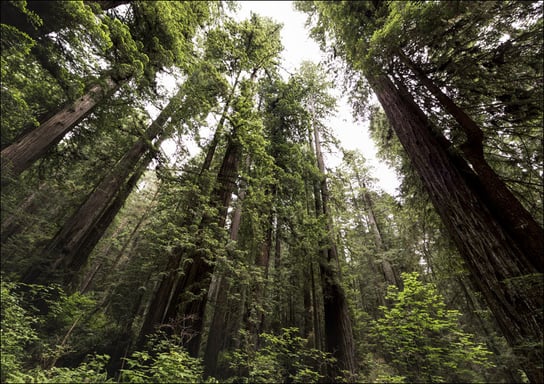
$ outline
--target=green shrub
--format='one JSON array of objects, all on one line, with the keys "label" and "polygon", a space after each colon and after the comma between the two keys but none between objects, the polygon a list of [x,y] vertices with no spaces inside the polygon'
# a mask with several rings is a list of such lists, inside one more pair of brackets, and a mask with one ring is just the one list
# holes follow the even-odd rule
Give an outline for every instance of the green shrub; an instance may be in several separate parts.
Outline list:
[{"label": "green shrub", "polygon": [[[308,348],[307,341],[298,335],[299,331],[297,328],[283,328],[281,334],[277,335],[266,333],[260,334],[261,346],[259,350],[255,351],[249,342],[245,348],[239,349],[229,354],[230,365],[238,374],[229,381],[236,382],[262,383],[281,382],[315,383],[324,377],[323,373],[327,364],[332,364],[335,360],[323,352],[312,348]],[[247,336],[247,332],[243,331],[242,337]]]},{"label": "green shrub", "polygon": [[26,373],[20,373],[10,382],[15,383],[91,383],[112,383],[116,382],[112,378],[108,378],[105,366],[109,359],[108,355],[97,355],[90,358],[88,362],[85,362],[74,368],[56,367],[46,370],[38,368]]},{"label": "green shrub", "polygon": [[1,373],[1,382],[8,382],[18,375],[22,368],[22,363],[25,358],[25,350],[29,345],[38,339],[36,332],[32,327],[38,320],[34,317],[30,316],[20,303],[21,297],[15,293],[16,284],[2,281],[0,286],[1,304],[1,323],[0,334],[1,345],[0,349]]},{"label": "green shrub", "polygon": [[125,365],[127,368],[121,370],[121,381],[132,383],[172,383],[176,382],[183,383],[201,383],[206,382],[211,383],[216,382],[212,377],[205,381],[203,377],[203,369],[201,360],[196,358],[190,357],[180,344],[178,340],[174,339],[166,340],[158,340],[159,335],[150,341],[149,348],[144,351],[134,352],[130,358],[125,359]]},{"label": "green shrub", "polygon": [[484,345],[473,342],[471,336],[461,329],[458,320],[460,315],[459,311],[447,309],[444,300],[433,284],[425,284],[419,281],[417,273],[403,273],[404,290],[400,291],[394,286],[389,287],[387,297],[393,304],[390,308],[380,307],[384,313],[384,317],[374,322],[373,335],[385,358],[398,372],[400,376],[391,375],[397,379],[405,377],[407,382],[455,382],[482,381],[483,378],[478,375],[477,368],[489,367],[488,356],[491,354]]}]

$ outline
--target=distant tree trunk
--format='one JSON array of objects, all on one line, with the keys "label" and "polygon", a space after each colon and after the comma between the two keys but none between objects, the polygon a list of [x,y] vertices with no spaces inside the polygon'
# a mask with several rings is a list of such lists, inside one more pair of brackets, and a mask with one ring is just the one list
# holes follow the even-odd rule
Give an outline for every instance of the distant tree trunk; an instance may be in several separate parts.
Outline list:
[{"label": "distant tree trunk", "polygon": [[[176,307],[172,308],[170,306],[172,298],[177,298],[181,292],[182,288],[178,270],[182,257],[183,249],[175,248],[169,258],[167,269],[167,274],[162,280],[157,290],[154,295],[155,299],[151,300],[150,310],[146,312],[146,316],[141,331],[140,329],[139,345],[145,341],[145,336],[153,332],[156,326],[167,320],[174,320]],[[229,108],[234,96],[238,85],[241,72],[239,72],[236,77],[230,93],[226,101],[219,121],[213,137],[207,147],[206,155],[199,172],[197,182],[201,193],[207,193],[205,174],[210,170],[215,154],[216,149],[224,132],[224,125],[227,118]],[[198,205],[198,197],[196,194],[190,198]],[[195,216],[190,216],[185,223],[191,224]],[[196,205],[192,211],[197,211]]]},{"label": "distant tree trunk", "polygon": [[[171,105],[168,105],[152,124],[146,129],[146,137],[137,141],[106,176],[102,180],[74,214],[67,221],[63,227],[51,241],[43,254],[45,264],[50,260],[50,255],[57,256],[51,267],[53,271],[61,270],[65,283],[70,281],[86,261],[90,252],[99,239],[96,235],[102,235],[105,230],[120,208],[137,181],[145,169],[145,164],[138,165],[140,161],[150,149],[148,142],[159,135],[171,112]],[[39,276],[48,270],[41,265],[34,267],[26,274],[25,282],[38,282]],[[132,173],[134,177],[127,182],[127,178]],[[147,157],[145,161],[149,162],[152,157]],[[121,198],[117,201],[115,200],[117,196]],[[108,208],[112,208],[109,213]]]},{"label": "distant tree trunk", "polygon": [[351,320],[345,294],[340,282],[340,272],[336,270],[334,264],[338,262],[337,248],[332,234],[333,230],[328,204],[329,196],[325,175],[325,170],[318,128],[314,125],[313,133],[317,163],[322,177],[319,191],[321,195],[321,212],[317,211],[317,213],[323,214],[327,221],[326,228],[328,233],[327,237],[328,245],[322,252],[322,256],[319,261],[320,272],[323,289],[323,298],[326,348],[337,360],[338,364],[330,367],[329,378],[333,380],[344,370],[353,374],[356,370],[355,352]]},{"label": "distant tree trunk", "polygon": [[310,276],[312,299],[312,308],[313,322],[314,342],[315,348],[319,350],[323,349],[322,342],[323,339],[322,334],[322,329],[320,315],[320,307],[318,301],[317,292],[317,288],[315,282],[315,274],[313,266],[313,262],[310,262]]},{"label": "distant tree trunk", "polygon": [[[127,199],[146,170],[151,160],[151,153],[140,162],[138,167],[122,187],[111,204],[92,229],[90,233],[86,238],[79,248],[78,259],[84,263],[90,255],[123,206]],[[78,268],[80,268],[85,264],[81,264]]]},{"label": "distant tree trunk", "polygon": [[[216,375],[218,355],[223,345],[227,328],[228,294],[230,287],[228,280],[228,276],[219,276],[218,293],[215,302],[212,320],[210,326],[203,360],[204,364],[204,373],[206,377]],[[233,242],[238,240],[238,235],[241,222],[242,204],[245,197],[245,189],[241,189],[239,193],[236,207],[232,216],[230,232],[230,238]]]},{"label": "distant tree trunk", "polygon": [[224,128],[224,124],[226,120],[228,113],[229,108],[235,94],[241,73],[242,72],[238,72],[233,85],[230,93],[225,103],[222,114],[218,123],[212,139],[208,145],[206,156],[200,171],[199,176],[203,176],[204,172],[208,171],[210,169],[215,153],[215,151],[223,134]]},{"label": "distant tree trunk", "polygon": [[25,227],[24,221],[22,217],[29,215],[38,208],[39,205],[43,203],[39,197],[46,185],[46,183],[41,183],[36,190],[24,199],[18,207],[9,214],[6,218],[2,220],[0,229],[1,243],[5,243],[10,237],[20,232]]},{"label": "distant tree trunk", "polygon": [[[381,274],[371,253],[366,253],[366,261],[372,278],[366,278],[367,283],[366,287],[358,276],[354,286],[360,293],[359,297],[362,308],[376,320],[380,317],[378,306],[382,306],[386,305],[385,297],[386,293],[384,283],[387,283],[383,269]],[[352,195],[354,196],[353,201],[354,209],[358,212],[366,212],[365,206],[360,205],[358,197],[355,193],[351,181],[349,181],[349,185]],[[375,243],[379,250],[382,245],[381,237],[375,237],[381,233],[376,233],[375,228],[374,229]],[[357,215],[357,223],[362,227],[367,225],[363,218],[361,215]],[[359,188],[363,187],[357,171],[356,176]],[[373,296],[366,294],[369,290],[368,286],[372,287]],[[365,297],[370,296],[370,300]],[[372,226],[369,219],[368,223]]]},{"label": "distant tree trunk", "polygon": [[[357,176],[363,190],[362,194],[367,212],[367,216],[375,238],[375,243],[379,251],[385,251],[386,247],[383,240],[381,231],[375,214],[373,202],[366,188],[365,183],[360,181],[358,173]],[[390,262],[383,258],[380,264],[385,281],[387,285],[393,285],[402,288],[396,278],[396,274]]]},{"label": "distant tree trunk", "polygon": [[[103,236],[105,232],[113,221],[138,182],[147,168],[150,159],[144,158],[137,169],[127,181],[126,184],[94,228],[89,236],[83,244],[80,251],[80,257],[88,257],[94,249]],[[128,237],[123,246],[117,255],[112,266],[112,270],[116,271],[121,263],[124,254],[127,248],[134,240],[135,235],[138,233],[139,229],[148,216],[149,211],[146,211],[140,218]],[[96,274],[94,270],[92,276],[84,279],[84,285],[85,289],[80,288],[81,293],[89,289]],[[158,194],[159,188],[158,188],[151,201],[154,201]],[[109,254],[110,247],[105,251],[105,255]],[[119,226],[118,231],[122,230],[124,226]],[[112,238],[116,237],[115,233]]]},{"label": "distant tree trunk", "polygon": [[314,337],[313,332],[313,324],[312,322],[313,318],[312,314],[313,310],[312,306],[311,287],[309,279],[310,272],[308,267],[307,269],[303,271],[303,277],[302,281],[303,295],[304,317],[304,325],[302,333],[305,338]]},{"label": "distant tree trunk", "polygon": [[[206,260],[207,256],[204,250],[199,249],[202,244],[198,244],[194,253],[189,256],[193,263],[187,263],[183,275],[174,291],[174,298],[177,304],[169,307],[166,318],[181,318],[186,319],[193,335],[186,344],[187,349],[191,356],[198,356],[204,322],[204,314],[207,298],[206,292],[209,286],[213,266]],[[224,228],[226,221],[228,208],[230,205],[232,193],[236,190],[236,182],[241,151],[241,146],[237,138],[236,127],[229,139],[221,167],[217,176],[217,182],[211,200],[219,212],[216,219],[206,214],[199,225],[198,233],[202,232],[204,228],[208,227],[216,220],[219,229]],[[194,299],[186,300],[180,299],[181,293],[187,293]],[[202,243],[201,238],[197,242]]]},{"label": "distant tree trunk", "polygon": [[244,318],[247,294],[248,288],[245,285],[241,287],[237,287],[236,292],[240,299],[230,299],[229,305],[232,309],[228,314],[227,328],[225,341],[224,345],[225,349],[233,350],[240,348],[240,342],[239,331],[242,327]]},{"label": "distant tree trunk", "polygon": [[10,177],[16,177],[33,164],[36,160],[40,158],[51,148],[58,143],[61,139],[83,119],[105,98],[119,88],[122,82],[113,80],[111,77],[106,77],[101,83],[93,85],[88,92],[73,103],[63,108],[53,116],[34,129],[28,132],[10,145],[4,148],[1,152],[1,157],[2,184],[8,184]]},{"label": "distant tree trunk", "polygon": [[103,264],[101,261],[92,267],[91,271],[87,274],[80,285],[79,289],[79,293],[83,294],[87,293],[91,286],[91,284],[95,278],[99,270],[103,267]]},{"label": "distant tree trunk", "polygon": [[262,333],[266,317],[266,313],[262,308],[265,297],[269,275],[269,264],[272,245],[272,224],[273,217],[270,211],[269,214],[269,226],[266,231],[265,238],[261,245],[260,252],[257,253],[255,259],[255,266],[259,269],[262,274],[262,281],[258,280],[253,283],[252,294],[250,308],[250,314],[254,309],[254,318],[249,321],[248,328],[253,341],[253,345],[255,349],[259,349],[259,335]]},{"label": "distant tree trunk", "polygon": [[146,336],[150,335],[156,330],[156,326],[162,324],[167,320],[166,316],[172,298],[173,288],[176,284],[179,278],[177,271],[179,267],[181,259],[181,253],[178,251],[169,255],[168,262],[164,271],[170,272],[160,282],[153,295],[148,308],[145,313],[144,321],[140,330],[138,344],[139,346],[143,346],[146,340]]},{"label": "distant tree trunk", "polygon": [[469,270],[495,316],[506,338],[522,362],[523,368],[532,383],[543,382],[541,365],[543,360],[543,354],[540,347],[542,339],[542,283],[534,265],[487,208],[487,204],[482,199],[482,187],[470,175],[470,169],[462,159],[452,157],[443,144],[444,140],[432,132],[431,124],[405,89],[396,87],[386,75],[367,75],[368,79],[385,111],[390,122],[412,163],[422,180],[438,213],[456,244]]},{"label": "distant tree trunk", "polygon": [[521,249],[539,272],[544,273],[544,230],[513,194],[504,182],[490,166],[485,159],[483,148],[484,135],[478,124],[469,116],[448,96],[413,62],[399,49],[399,57],[436,98],[444,109],[455,119],[467,136],[467,140],[461,147],[463,153],[474,169],[480,179],[486,198],[490,212],[496,217]]}]

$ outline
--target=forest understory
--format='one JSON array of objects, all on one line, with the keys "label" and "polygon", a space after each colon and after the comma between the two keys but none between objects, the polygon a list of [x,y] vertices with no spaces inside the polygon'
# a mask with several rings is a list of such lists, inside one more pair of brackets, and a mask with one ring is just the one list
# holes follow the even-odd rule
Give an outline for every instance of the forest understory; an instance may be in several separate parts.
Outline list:
[{"label": "forest understory", "polygon": [[[283,24],[266,15],[237,16],[235,1],[56,0],[3,0],[1,10],[1,383],[543,383],[544,232],[543,228],[544,58],[543,1],[293,1],[293,9],[307,17],[306,30],[324,52],[320,62],[302,61],[294,72],[284,69]],[[395,196],[383,190],[364,152],[344,148],[330,122],[339,109],[338,93],[349,99],[354,124],[367,126],[379,160],[394,170],[401,183]]]}]

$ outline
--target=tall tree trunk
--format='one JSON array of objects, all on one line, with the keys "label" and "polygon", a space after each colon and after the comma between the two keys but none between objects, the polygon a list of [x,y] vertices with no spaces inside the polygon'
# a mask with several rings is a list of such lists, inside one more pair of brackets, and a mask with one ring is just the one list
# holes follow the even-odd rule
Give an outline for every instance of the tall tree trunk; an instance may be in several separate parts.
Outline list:
[{"label": "tall tree trunk", "polygon": [[152,157],[150,152],[140,163],[138,167],[126,182],[122,188],[117,194],[115,198],[105,212],[93,227],[79,248],[78,255],[78,262],[84,263],[80,265],[75,264],[76,270],[82,267],[115,218],[136,186],[137,182],[139,181],[146,170]]},{"label": "tall tree trunk", "polygon": [[[154,294],[150,304],[150,309],[146,313],[143,325],[141,329],[138,344],[141,345],[145,340],[145,336],[153,332],[156,326],[167,320],[175,320],[175,315],[176,307],[172,308],[170,306],[172,298],[177,298],[182,290],[180,277],[178,271],[182,257],[183,250],[176,247],[170,255],[166,270],[167,273],[160,283]],[[216,149],[224,132],[224,125],[227,118],[229,108],[231,104],[238,85],[241,72],[238,72],[229,95],[226,101],[219,121],[213,137],[208,145],[205,158],[199,172],[197,182],[201,193],[208,193],[206,187],[207,181],[205,175],[210,169],[214,158]],[[199,197],[195,194],[189,198],[196,205],[192,209],[195,213],[198,209]],[[186,221],[187,225],[192,224],[192,220],[197,218],[191,216]],[[191,266],[186,267],[188,270]]]},{"label": "tall tree trunk", "polygon": [[[362,182],[363,196],[363,200],[367,209],[367,216],[375,238],[375,243],[377,247],[381,252],[387,250],[383,240],[382,233],[375,214],[374,209],[373,202],[367,190],[364,182]],[[387,285],[394,285],[400,288],[400,285],[396,278],[396,274],[391,263],[387,260],[382,258],[382,260],[380,264],[385,281]]]},{"label": "tall tree trunk", "polygon": [[[84,264],[90,252],[100,238],[88,238],[95,232],[102,235],[106,226],[105,222],[100,222],[103,217],[111,222],[123,202],[114,200],[118,195],[125,199],[145,168],[143,164],[137,169],[140,160],[150,151],[148,142],[159,135],[171,112],[172,102],[150,125],[146,131],[146,137],[137,141],[125,155],[119,160],[110,173],[106,175],[75,213],[70,217],[45,250],[43,254],[46,265],[51,255],[56,256],[56,260],[51,265],[52,271],[61,271],[65,282],[69,282]],[[25,282],[36,282],[43,273],[49,271],[42,265],[34,267],[26,274]],[[151,155],[145,158],[145,162],[150,162]],[[128,180],[127,186],[127,179],[133,172],[134,178]],[[108,210],[113,204],[113,209],[108,216]],[[103,228],[96,228],[100,223]]]},{"label": "tall tree trunk", "polygon": [[310,274],[311,289],[312,297],[312,309],[313,321],[314,343],[314,347],[319,350],[323,349],[322,342],[323,339],[322,334],[322,329],[320,315],[320,307],[318,301],[317,292],[317,288],[315,282],[315,274],[313,264],[315,263],[310,262],[309,270]]},{"label": "tall tree trunk", "polygon": [[513,194],[504,182],[490,166],[484,157],[483,144],[484,135],[479,125],[468,115],[430,79],[426,76],[424,72],[399,49],[399,57],[412,71],[423,85],[434,95],[441,105],[457,122],[466,135],[468,140],[461,146],[462,152],[470,163],[480,179],[483,188],[487,198],[486,202],[491,213],[500,221],[503,226],[539,272],[544,272],[544,230]]},{"label": "tall tree trunk", "polygon": [[248,328],[253,342],[254,349],[259,349],[259,335],[262,333],[266,317],[265,311],[263,308],[269,275],[269,264],[272,245],[272,224],[273,216],[271,212],[269,212],[269,226],[266,231],[265,238],[261,245],[260,252],[257,253],[255,259],[255,265],[260,271],[262,277],[262,281],[260,278],[253,282],[253,287],[251,301],[249,312],[254,314],[254,318],[250,319]]},{"label": "tall tree trunk", "polygon": [[205,159],[202,166],[199,175],[201,178],[205,172],[209,171],[214,157],[217,146],[223,134],[224,130],[224,124],[227,118],[229,108],[231,104],[238,86],[241,71],[239,71],[236,76],[235,80],[230,93],[225,103],[222,114],[219,121],[213,137],[208,146]]},{"label": "tall tree trunk", "polygon": [[[175,305],[171,305],[167,312],[167,318],[184,318],[188,323],[193,335],[186,344],[187,349],[191,356],[198,356],[199,352],[204,322],[204,315],[207,299],[206,291],[209,287],[213,266],[207,259],[206,251],[202,249],[202,239],[198,239],[196,248],[197,250],[188,257],[193,262],[186,264],[182,277],[174,290]],[[215,218],[208,215],[203,216],[197,232],[201,233],[216,220],[219,231],[225,226],[228,208],[230,205],[232,193],[236,190],[236,182],[241,151],[241,146],[237,139],[236,128],[229,140],[220,170],[217,176],[216,186],[211,201],[218,211],[218,216]],[[192,298],[185,300],[180,297],[183,292]]]},{"label": "tall tree trunk", "polygon": [[[144,159],[137,169],[127,181],[125,186],[116,197],[114,201],[92,231],[89,237],[82,246],[80,252],[80,257],[88,257],[111,224],[119,211],[123,206],[126,200],[147,168],[149,159]],[[125,253],[129,245],[133,244],[135,238],[140,228],[147,218],[150,211],[148,210],[141,215],[121,249],[118,252],[111,267],[113,271],[118,270],[119,266],[127,259]],[[90,288],[97,272],[95,272],[88,278],[84,279],[85,289],[80,288],[80,292],[83,293]],[[125,226],[121,224],[112,237],[115,238]],[[151,205],[159,194],[160,186],[155,192],[151,200]],[[104,255],[108,255],[111,248],[111,243]]]},{"label": "tall tree trunk", "polygon": [[456,244],[469,270],[495,316],[505,337],[516,352],[530,381],[536,383],[543,381],[541,365],[543,360],[543,354],[540,347],[542,340],[542,283],[533,264],[487,208],[480,185],[470,178],[470,169],[461,159],[452,157],[443,144],[444,139],[436,136],[432,131],[430,122],[404,89],[398,89],[386,75],[367,75],[368,79],[385,111],[390,122],[412,163],[422,180],[438,213]]},{"label": "tall tree trunk", "polygon": [[117,81],[110,77],[106,77],[102,82],[94,85],[81,97],[73,103],[63,108],[39,126],[20,137],[13,143],[5,148],[1,152],[1,158],[2,184],[8,184],[11,177],[15,178],[40,158],[51,148],[55,145],[72,129],[82,120],[103,100],[120,87],[123,81]]},{"label": "tall tree trunk", "polygon": [[[465,297],[468,308],[467,313],[473,318],[474,318],[485,336],[486,346],[497,356],[503,355],[505,351],[500,348],[497,344],[493,329],[491,329],[489,320],[483,318],[482,313],[485,311],[481,304],[481,299],[476,298],[474,294],[473,284],[467,278],[459,276],[457,279],[459,287],[460,287]],[[501,374],[501,376],[505,377],[512,383],[518,383],[522,382],[520,371],[510,366],[495,367]],[[490,380],[486,378],[486,382],[490,382]]]},{"label": "tall tree trunk", "polygon": [[[373,201],[367,190],[366,184],[362,179],[357,169],[354,169],[357,182],[362,194],[362,198],[367,218],[374,236],[376,246],[379,251],[383,251],[387,250],[383,240],[382,233],[375,214]],[[394,285],[401,289],[400,284],[396,277],[397,275],[390,262],[383,258],[380,264],[384,280],[387,285]],[[380,290],[378,299],[383,302],[385,297],[385,292],[381,288]],[[373,260],[370,260],[370,266],[371,270],[376,270],[373,264]],[[355,207],[358,208],[359,203],[355,198],[354,201]],[[350,187],[353,194],[353,189],[350,183]],[[379,305],[384,305],[383,303]]]},{"label": "tall tree trunk", "polygon": [[[180,316],[188,321],[194,336],[185,344],[190,355],[196,357],[199,353],[204,323],[204,316],[208,296],[206,292],[209,287],[213,269],[213,265],[208,258],[207,252],[203,244],[204,238],[200,236],[194,251],[187,258],[193,262],[187,264],[180,282],[174,292],[175,301],[179,304],[170,308],[170,312],[176,317]],[[215,187],[210,200],[213,207],[217,209],[218,214],[214,217],[206,211],[200,223],[198,232],[203,233],[206,228],[213,227],[215,221],[218,231],[222,231],[225,225],[233,193],[237,188],[238,172],[242,150],[242,144],[239,136],[246,117],[241,115],[249,112],[241,108],[237,121],[231,120],[232,131],[228,139],[227,145],[221,166],[218,173]],[[250,87],[242,90],[242,95],[239,100],[243,104],[250,101],[252,96]],[[253,83],[255,71],[249,79],[248,87]],[[221,233],[216,233],[217,238],[221,239]]]},{"label": "tall tree trunk", "polygon": [[310,281],[309,282],[310,272],[308,267],[307,269],[303,271],[303,288],[302,286],[303,292],[304,320],[304,326],[302,332],[304,338],[314,337],[313,332],[313,324],[312,322],[313,318],[312,313],[313,312],[312,305],[312,296]]},{"label": "tall tree trunk", "polygon": [[[204,364],[204,372],[205,376],[215,376],[217,371],[217,360],[225,339],[225,333],[227,329],[228,295],[230,287],[227,275],[219,276],[218,290],[218,294],[215,302],[212,320],[209,328],[206,346],[203,360]],[[245,189],[241,189],[239,193],[236,207],[232,216],[230,232],[230,238],[233,242],[238,240],[238,235],[241,222],[242,204],[245,197]]]},{"label": "tall tree trunk", "polygon": [[326,241],[328,242],[327,247],[322,252],[322,256],[319,261],[320,272],[323,289],[323,297],[325,332],[325,339],[327,350],[331,355],[337,359],[338,364],[330,367],[329,378],[333,380],[345,370],[353,374],[356,370],[354,341],[351,320],[345,294],[340,282],[340,271],[336,270],[334,264],[338,264],[338,257],[336,245],[334,241],[332,224],[328,205],[329,195],[325,174],[325,168],[318,129],[315,123],[313,130],[317,163],[322,177],[320,186],[321,202],[321,212],[317,211],[316,213],[322,213],[327,221],[326,228],[328,233]]}]

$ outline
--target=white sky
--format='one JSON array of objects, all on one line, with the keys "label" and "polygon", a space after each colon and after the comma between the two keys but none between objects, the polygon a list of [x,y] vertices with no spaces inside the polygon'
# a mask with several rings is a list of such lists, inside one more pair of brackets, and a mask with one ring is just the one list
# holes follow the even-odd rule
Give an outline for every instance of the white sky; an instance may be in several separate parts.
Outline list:
[{"label": "white sky", "polygon": [[[284,48],[282,66],[291,73],[295,72],[300,63],[306,60],[318,63],[321,59],[321,52],[316,42],[309,38],[308,32],[305,28],[306,15],[300,12],[295,11],[291,1],[239,1],[241,7],[236,14],[237,19],[242,20],[249,17],[251,11],[262,16],[267,16],[283,24],[281,35]],[[396,174],[381,161],[376,158],[376,149],[369,136],[367,127],[369,122],[353,122],[351,110],[345,97],[338,100],[338,112],[335,117],[329,119],[330,127],[340,141],[342,146],[347,149],[357,149],[361,151],[372,169],[372,176],[377,179],[377,186],[393,196],[397,195],[396,190],[399,184]],[[340,163],[340,158],[334,154],[328,154],[326,160],[328,168],[333,168]],[[341,90],[337,89],[333,94],[337,97],[341,97]]]}]

